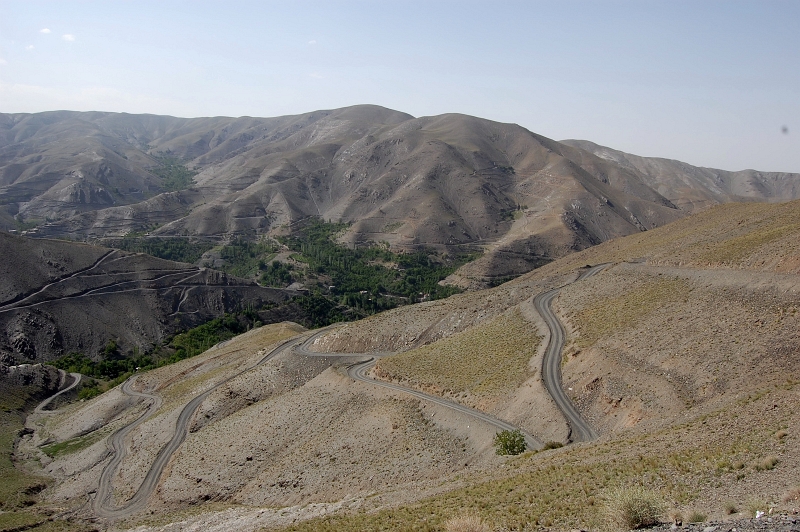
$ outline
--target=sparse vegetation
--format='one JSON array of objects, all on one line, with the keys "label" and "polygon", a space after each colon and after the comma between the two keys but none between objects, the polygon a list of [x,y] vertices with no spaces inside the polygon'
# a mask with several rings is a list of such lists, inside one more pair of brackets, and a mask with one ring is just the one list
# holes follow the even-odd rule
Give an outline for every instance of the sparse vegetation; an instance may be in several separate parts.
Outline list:
[{"label": "sparse vegetation", "polygon": [[87,530],[79,525],[65,522],[41,512],[37,506],[40,492],[46,488],[49,479],[31,474],[15,466],[13,455],[14,442],[23,427],[23,411],[32,404],[31,391],[28,387],[5,387],[0,398],[0,479],[0,530],[31,530],[44,532],[51,531]]},{"label": "sparse vegetation", "polygon": [[735,503],[731,502],[727,502],[724,506],[724,511],[726,515],[732,515],[738,513],[738,507]]},{"label": "sparse vegetation", "polygon": [[769,505],[766,501],[759,499],[752,499],[748,500],[745,506],[745,513],[750,517],[754,517],[760,511],[765,512],[769,509]]},{"label": "sparse vegetation", "polygon": [[472,513],[468,513],[448,519],[445,524],[445,528],[446,532],[490,532],[491,530],[488,524],[486,524],[482,518],[476,514]]},{"label": "sparse vegetation", "polygon": [[657,524],[660,517],[664,510],[664,504],[662,498],[654,491],[638,486],[632,486],[610,490],[606,495],[606,513],[610,523],[624,530],[636,529]]},{"label": "sparse vegetation", "polygon": [[451,394],[467,393],[476,396],[499,396],[516,388],[531,374],[527,363],[535,353],[540,340],[533,327],[515,310],[464,331],[431,344],[390,357],[383,358],[377,363],[376,374],[382,378],[407,382],[412,385]]},{"label": "sparse vegetation", "polygon": [[757,462],[754,466],[755,471],[766,471],[771,470],[775,468],[779,462],[778,458],[774,456],[768,456]]},{"label": "sparse vegetation", "polygon": [[159,166],[150,169],[150,172],[162,179],[162,188],[167,191],[176,191],[185,189],[191,187],[194,183],[193,178],[197,173],[186,166],[184,161],[175,156],[170,153],[162,153],[153,157],[159,162]]},{"label": "sparse vegetation", "polygon": [[576,322],[581,333],[575,343],[581,348],[589,347],[602,338],[609,336],[612,332],[622,330],[639,322],[648,314],[656,310],[669,302],[682,301],[690,289],[690,285],[682,279],[659,279],[648,283],[644,283],[614,297],[598,299],[594,304],[578,313]]},{"label": "sparse vegetation", "polygon": [[527,446],[523,435],[519,429],[514,430],[504,430],[496,433],[493,439],[493,444],[497,455],[517,455],[523,453],[527,448]]},{"label": "sparse vegetation", "polygon": [[694,510],[688,514],[687,521],[689,523],[701,523],[707,521],[707,514],[701,512],[696,510]]},{"label": "sparse vegetation", "polygon": [[127,236],[121,239],[104,240],[101,244],[125,251],[136,253],[143,253],[163,259],[194,264],[198,262],[203,254],[214,246],[212,242],[194,240],[187,238],[164,238],[136,236]]},{"label": "sparse vegetation", "polygon": [[550,450],[560,448],[564,446],[561,442],[553,441],[549,441],[544,444],[543,449],[544,450]]},{"label": "sparse vegetation", "polygon": [[782,501],[786,503],[800,501],[800,485],[795,485],[784,493],[782,497]]}]

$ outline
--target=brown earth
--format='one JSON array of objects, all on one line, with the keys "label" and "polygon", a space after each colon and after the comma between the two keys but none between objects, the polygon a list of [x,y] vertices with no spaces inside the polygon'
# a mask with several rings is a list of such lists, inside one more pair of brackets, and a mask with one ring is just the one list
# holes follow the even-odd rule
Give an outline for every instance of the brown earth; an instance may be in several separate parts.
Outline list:
[{"label": "brown earth", "polygon": [[[274,526],[289,530],[442,530],[445,519],[471,508],[496,527],[603,528],[603,501],[612,488],[638,483],[662,495],[668,507],[686,514],[697,509],[716,519],[726,518],[726,503],[734,503],[738,517],[753,507],[791,511],[797,502],[783,496],[796,485],[800,463],[800,414],[796,408],[800,379],[800,248],[800,203],[723,205],[649,232],[608,242],[550,264],[494,289],[397,309],[334,330],[315,344],[319,352],[403,351],[394,362],[390,357],[376,374],[459,400],[503,417],[546,439],[564,440],[566,427],[537,379],[544,329],[532,311],[531,298],[540,291],[566,284],[553,305],[570,332],[563,367],[564,385],[583,415],[602,433],[599,440],[509,459],[493,455],[490,431],[440,408],[345,377],[346,359],[306,358],[288,352],[216,390],[196,414],[192,431],[173,461],[149,507],[156,517],[138,516],[116,527],[150,531],[175,521],[175,528],[221,527],[234,522],[242,531]],[[254,362],[278,340],[301,332],[293,325],[263,327],[193,359],[142,375],[138,385],[159,391],[165,402],[159,414],[136,430],[131,444],[136,451],[115,480],[121,499],[131,494],[180,407],[202,390]],[[99,473],[100,438],[96,444],[48,463],[48,472],[62,479],[46,495],[52,504],[75,508]],[[41,432],[57,441],[75,437],[95,419],[117,425],[135,411],[114,391],[48,419]],[[483,346],[478,340],[499,336],[495,328],[514,330],[525,320],[532,330],[520,344],[498,341]],[[594,277],[570,284],[585,264],[614,263]],[[488,390],[467,377],[483,366],[496,379]],[[86,464],[80,474],[59,476],[65,464]],[[530,355],[527,367],[507,363],[522,353]],[[21,452],[36,457],[35,434]]]},{"label": "brown earth", "polygon": [[110,340],[115,340],[122,353],[145,352],[168,336],[249,305],[256,307],[268,302],[281,302],[296,294],[295,291],[260,287],[255,282],[233,277],[221,272],[152,257],[66,241],[27,238],[0,232],[0,255],[14,258],[0,263],[0,360],[7,364],[45,362],[76,351],[95,358]]},{"label": "brown earth", "polygon": [[[282,230],[310,216],[353,224],[342,240],[348,244],[388,241],[396,250],[428,246],[454,251],[481,249],[486,254],[454,275],[448,282],[473,288],[528,271],[554,259],[601,242],[661,226],[703,206],[745,198],[759,201],[796,199],[800,193],[800,174],[734,173],[692,167],[678,163],[655,168],[584,144],[556,142],[520,127],[457,114],[418,118],[376,106],[363,105],[276,118],[226,117],[188,119],[148,115],[60,112],[29,114],[0,114],[0,229],[28,229],[36,234],[81,239],[119,236],[134,232],[165,236],[200,236],[226,240],[234,235],[249,237]],[[155,174],[161,154],[170,154],[198,172],[191,188],[167,193],[163,180]]]}]

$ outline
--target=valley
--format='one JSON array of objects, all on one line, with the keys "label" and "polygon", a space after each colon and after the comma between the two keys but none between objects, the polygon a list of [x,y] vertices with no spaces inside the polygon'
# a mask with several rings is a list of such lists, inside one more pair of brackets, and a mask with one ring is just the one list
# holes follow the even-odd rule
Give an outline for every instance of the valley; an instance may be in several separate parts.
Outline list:
[{"label": "valley", "polygon": [[138,234],[156,237],[197,237],[222,242],[238,236],[252,240],[286,231],[309,217],[351,224],[340,240],[349,246],[385,241],[395,250],[412,251],[423,246],[453,253],[482,251],[485,256],[463,267],[449,282],[465,288],[485,287],[597,243],[657,227],[708,206],[731,201],[782,201],[800,198],[800,174],[749,171],[728,172],[633,156],[580,141],[557,142],[520,127],[457,114],[417,118],[378,106],[363,105],[274,118],[177,118],[169,116],[60,112],[29,114],[0,114],[0,228],[39,235],[92,241]]},{"label": "valley", "polygon": [[[11,259],[0,263],[0,382],[6,432],[0,468],[14,486],[0,493],[0,529],[152,531],[159,530],[392,530],[451,531],[453,518],[470,515],[492,531],[618,529],[607,517],[619,490],[640,488],[658,499],[662,522],[754,517],[755,512],[798,513],[800,332],[800,175],[751,171],[727,172],[631,155],[583,141],[552,141],[516,126],[457,115],[418,118],[372,105],[286,117],[189,119],[106,113],[3,114],[0,254]],[[497,433],[518,431],[528,449],[516,455],[497,455]]]},{"label": "valley", "polygon": [[[311,334],[292,324],[263,326],[200,355],[135,377],[135,388],[161,397],[162,404],[129,434],[131,450],[112,479],[109,497],[119,507],[134,495],[186,405],[197,406],[195,416],[183,418],[188,430],[146,503],[161,521],[135,511],[112,528],[144,530],[191,526],[294,530],[381,530],[387,527],[437,530],[466,506],[497,526],[518,527],[531,522],[547,527],[601,526],[603,498],[613,487],[636,481],[663,494],[676,511],[700,510],[722,519],[730,502],[745,516],[750,506],[792,508],[782,497],[792,489],[800,451],[795,435],[800,420],[791,406],[797,397],[798,297],[800,286],[795,230],[786,229],[772,239],[753,238],[795,219],[800,204],[723,206],[641,235],[610,242],[553,263],[498,288],[405,307]],[[564,391],[599,439],[509,458],[495,455],[491,441],[497,427],[428,398],[428,393],[506,421],[538,440],[569,442],[570,425],[548,392],[541,371],[549,328],[534,309],[536,296],[561,287],[551,306],[565,329],[566,346],[560,362]],[[498,371],[487,396],[485,380],[462,380],[472,367],[435,363],[438,357],[475,341],[469,331],[522,318],[538,333],[527,341],[533,350],[529,365],[503,365],[503,344],[486,348],[468,363]],[[103,425],[117,431],[143,414],[146,405],[116,389],[86,403],[76,403],[36,423],[45,423],[33,436],[66,441],[85,430],[86,420],[106,417]],[[85,496],[108,463],[102,438],[86,448],[51,460],[44,470],[60,479],[47,496],[50,504],[89,510]],[[732,242],[752,241],[747,253],[727,254]],[[36,457],[36,442],[25,437],[19,449]],[[392,389],[375,385],[374,378],[396,383]],[[415,362],[381,366],[411,356]],[[539,495],[533,496],[523,487],[533,485]],[[423,382],[453,384],[437,388]],[[723,259],[709,265],[709,255]],[[605,265],[587,270],[586,263]]]}]

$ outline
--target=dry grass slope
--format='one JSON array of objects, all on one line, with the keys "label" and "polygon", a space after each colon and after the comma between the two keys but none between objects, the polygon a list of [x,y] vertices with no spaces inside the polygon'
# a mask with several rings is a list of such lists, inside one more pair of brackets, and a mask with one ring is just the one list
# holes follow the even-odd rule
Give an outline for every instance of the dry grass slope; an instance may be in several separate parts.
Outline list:
[{"label": "dry grass slope", "polygon": [[460,398],[468,397],[472,400],[497,398],[513,391],[532,374],[528,364],[536,352],[540,341],[532,324],[523,318],[519,310],[514,309],[500,316],[462,332],[422,347],[382,359],[378,362],[375,372],[382,379],[401,382],[442,395],[453,395]]},{"label": "dry grass slope", "polygon": [[[505,527],[517,530],[529,525],[566,530],[577,528],[601,529],[608,525],[602,509],[606,496],[621,487],[640,486],[660,494],[667,503],[678,509],[701,508],[717,516],[725,515],[723,500],[743,504],[757,496],[762,509],[766,504],[780,507],[782,495],[796,483],[794,475],[800,454],[797,443],[781,442],[774,437],[775,431],[785,426],[791,434],[800,434],[800,416],[792,406],[800,395],[800,387],[794,382],[763,391],[726,408],[653,433],[623,435],[618,439],[589,446],[568,447],[552,453],[527,453],[511,460],[491,480],[474,476],[471,484],[407,506],[333,516],[297,524],[280,530],[296,532],[317,532],[414,530],[430,532],[442,530],[449,517],[469,510],[495,527]],[[773,470],[760,470],[757,465],[769,454],[784,460]],[[761,427],[758,431],[735,430],[739,427]]]}]

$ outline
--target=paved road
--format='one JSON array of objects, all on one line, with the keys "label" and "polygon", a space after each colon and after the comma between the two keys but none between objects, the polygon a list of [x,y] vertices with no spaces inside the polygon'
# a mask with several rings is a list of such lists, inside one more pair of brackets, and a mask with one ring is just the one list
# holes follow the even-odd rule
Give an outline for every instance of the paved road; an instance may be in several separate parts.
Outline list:
[{"label": "paved road", "polygon": [[[434,403],[478,419],[500,430],[521,430],[517,427],[500,419],[480,411],[443,398],[439,396],[432,395],[407,387],[371,378],[367,374],[381,356],[388,356],[394,353],[329,353],[312,351],[308,349],[315,339],[331,331],[329,327],[316,333],[303,342],[295,345],[294,352],[305,356],[330,357],[368,357],[367,359],[355,363],[347,367],[348,376],[354,379],[405,393],[431,403]],[[542,447],[542,443],[535,437],[525,432],[521,431],[529,448],[534,449]]]},{"label": "paved road", "polygon": [[109,440],[109,450],[112,455],[112,459],[103,470],[95,497],[93,501],[93,507],[96,513],[103,517],[123,517],[141,508],[146,504],[146,500],[152,490],[148,491],[140,488],[132,499],[122,508],[115,508],[109,504],[113,489],[111,481],[119,466],[127,453],[125,440],[130,433],[158,410],[162,403],[161,397],[155,394],[135,391],[132,386],[137,376],[133,376],[122,384],[121,390],[124,394],[134,397],[139,397],[151,402],[148,409],[134,421],[115,432]]},{"label": "paved road", "polygon": [[[34,413],[37,414],[48,414],[53,412],[44,410],[44,408],[50,404],[55,398],[75,388],[79,384],[82,377],[81,373],[70,373],[70,376],[73,377],[73,381],[70,385],[44,400],[35,408]],[[59,369],[58,371],[61,375],[62,383],[66,378],[66,372]]]},{"label": "paved road", "polygon": [[195,412],[209,394],[224,384],[244,373],[263,364],[286,349],[303,340],[294,338],[282,343],[261,359],[257,364],[238,373],[192,399],[182,410],[176,422],[175,431],[172,438],[159,452],[134,496],[120,506],[114,506],[111,500],[111,495],[113,490],[112,481],[122,461],[127,454],[126,439],[131,432],[159,409],[162,403],[160,396],[153,394],[137,392],[131,388],[135,378],[128,379],[122,386],[121,391],[129,396],[140,397],[152,401],[150,407],[136,420],[114,433],[109,440],[110,452],[113,456],[102,472],[96,496],[93,501],[93,508],[96,514],[102,517],[113,519],[120,519],[131,515],[145,507],[150,496],[159,482],[164,469],[172,456],[184,441],[188,433],[189,424]]},{"label": "paved road", "polygon": [[[426,394],[417,390],[370,378],[366,374],[379,357],[392,353],[322,353],[308,350],[308,346],[317,338],[331,331],[333,326],[318,331],[310,336],[301,336],[284,341],[265,356],[255,365],[238,373],[192,399],[183,409],[178,418],[172,439],[161,449],[134,496],[120,506],[113,506],[111,499],[113,478],[127,453],[126,439],[133,430],[150,417],[161,407],[162,399],[157,395],[133,390],[134,377],[124,382],[120,390],[128,396],[140,397],[151,402],[147,410],[136,420],[115,432],[109,440],[111,459],[102,472],[97,492],[93,502],[94,511],[101,517],[117,519],[129,516],[145,507],[150,496],[157,485],[169,460],[185,440],[192,417],[207,396],[219,387],[242,374],[265,363],[286,349],[293,348],[296,353],[307,356],[328,357],[369,357],[349,366],[347,371],[351,378],[402,392],[471,416],[502,430],[516,430],[517,427],[492,416],[437,396]],[[547,388],[567,419],[573,434],[579,442],[596,438],[596,433],[579,415],[561,387],[560,362],[564,339],[564,328],[550,309],[550,304],[560,289],[556,289],[537,295],[533,303],[551,330],[551,338],[543,364],[543,372]],[[609,266],[605,264],[587,270],[580,276],[579,280],[592,276]],[[535,437],[523,432],[529,447],[541,447],[541,443]]]},{"label": "paved road", "polygon": [[[568,441],[589,441],[597,438],[597,434],[590,424],[583,419],[563,389],[561,372],[562,352],[565,341],[565,331],[563,325],[552,311],[551,306],[553,300],[563,287],[541,293],[535,297],[533,303],[535,308],[545,322],[550,332],[550,337],[542,364],[542,375],[545,386],[564,416],[570,429]],[[584,271],[576,280],[582,280],[595,275],[609,266],[609,264],[601,264]]]}]

